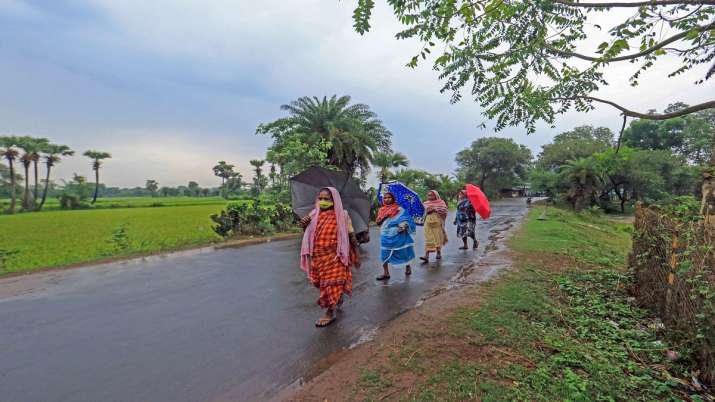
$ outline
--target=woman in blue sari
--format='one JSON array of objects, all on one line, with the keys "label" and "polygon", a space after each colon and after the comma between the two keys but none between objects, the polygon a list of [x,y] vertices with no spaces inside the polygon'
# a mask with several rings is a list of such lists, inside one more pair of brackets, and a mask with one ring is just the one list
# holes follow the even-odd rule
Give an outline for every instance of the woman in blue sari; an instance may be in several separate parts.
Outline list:
[{"label": "woman in blue sari", "polygon": [[416,226],[413,219],[404,208],[400,207],[395,201],[394,195],[390,193],[386,193],[383,197],[383,204],[378,213],[377,224],[381,226],[381,258],[382,259],[384,274],[376,278],[379,282],[390,278],[389,265],[406,267],[405,275],[411,275],[411,265],[415,259],[414,242],[414,235],[416,231]]}]

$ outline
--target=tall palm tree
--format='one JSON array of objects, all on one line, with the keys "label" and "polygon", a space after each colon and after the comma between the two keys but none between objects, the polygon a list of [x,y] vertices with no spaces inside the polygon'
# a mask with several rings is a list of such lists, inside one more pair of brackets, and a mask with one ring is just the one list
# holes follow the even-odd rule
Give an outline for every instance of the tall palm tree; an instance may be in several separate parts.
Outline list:
[{"label": "tall palm tree", "polygon": [[51,144],[47,138],[38,138],[34,140],[34,148],[31,157],[33,165],[34,173],[33,201],[35,207],[37,207],[37,202],[39,195],[39,165],[41,158],[41,153],[43,153],[49,148]]},{"label": "tall palm tree", "polygon": [[391,145],[391,132],[385,128],[374,112],[366,104],[350,104],[351,97],[347,96],[338,97],[334,94],[331,98],[302,97],[280,108],[288,112],[290,116],[259,126],[257,133],[271,134],[277,141],[290,134],[301,135],[312,144],[322,140],[327,141],[331,146],[327,154],[326,163],[337,167],[353,176],[357,169],[368,170],[374,153],[380,151],[388,151]]},{"label": "tall palm tree", "polygon": [[372,164],[380,169],[378,176],[381,182],[385,183],[391,174],[390,169],[395,169],[409,166],[409,162],[406,156],[402,153],[382,152],[374,153]]},{"label": "tall palm tree", "polygon": [[586,204],[586,202],[593,202],[595,197],[594,195],[601,179],[599,167],[593,159],[589,158],[579,158],[579,159],[568,161],[561,172],[565,177],[570,186],[568,196],[574,209],[580,211]]},{"label": "tall palm tree", "polygon": [[44,150],[44,160],[46,167],[46,174],[45,183],[40,203],[37,208],[37,210],[41,210],[45,204],[50,182],[51,168],[61,161],[61,156],[69,156],[74,155],[74,151],[69,148],[68,146],[64,145],[49,144]]},{"label": "tall palm tree", "polygon": [[230,179],[235,173],[233,169],[234,169],[235,165],[228,164],[224,161],[219,161],[217,165],[213,167],[214,175],[220,177],[222,180],[221,191],[225,199],[227,197],[226,186],[226,181]]},{"label": "tall palm tree", "polygon": [[98,195],[99,185],[99,171],[102,165],[102,160],[111,158],[111,154],[104,152],[91,150],[87,150],[83,155],[91,159],[92,159],[92,168],[95,173],[95,189],[93,197],[92,204],[96,203]]},{"label": "tall palm tree", "polygon": [[254,183],[257,196],[261,192],[263,185],[264,179],[262,171],[262,167],[264,166],[265,162],[264,160],[252,160],[249,162],[254,168],[255,175],[254,178]]},{"label": "tall palm tree", "polygon": [[271,185],[274,189],[276,187],[277,173],[276,164],[271,162],[270,167],[269,177],[271,181]]},{"label": "tall palm tree", "polygon": [[[38,162],[40,158],[40,154],[45,147],[50,143],[46,138],[35,138],[27,136],[19,137],[19,142],[17,145],[24,151],[20,159],[25,171],[25,185],[23,199],[23,209],[28,210],[33,209],[35,205],[38,187]],[[30,183],[30,168],[34,165],[35,188],[34,191],[35,197],[31,198]]]},{"label": "tall palm tree", "polygon": [[17,159],[19,155],[19,151],[17,149],[18,143],[20,142],[18,138],[13,136],[4,136],[0,138],[0,155],[8,162],[9,166],[11,193],[11,202],[9,210],[11,214],[15,212],[16,204],[16,177],[14,169],[14,163]]}]

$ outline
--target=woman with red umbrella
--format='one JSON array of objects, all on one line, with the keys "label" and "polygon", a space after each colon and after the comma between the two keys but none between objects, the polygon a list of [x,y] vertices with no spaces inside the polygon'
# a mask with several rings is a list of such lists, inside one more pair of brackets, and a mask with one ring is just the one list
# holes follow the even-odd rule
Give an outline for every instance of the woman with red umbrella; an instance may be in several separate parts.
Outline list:
[{"label": "woman with red umbrella", "polygon": [[459,200],[457,208],[457,212],[454,223],[457,227],[457,236],[463,240],[463,246],[459,249],[464,250],[468,250],[468,240],[470,237],[473,241],[473,249],[477,250],[479,243],[476,236],[476,224],[477,220],[476,216],[476,212],[472,204],[468,198],[465,189],[459,192]]}]

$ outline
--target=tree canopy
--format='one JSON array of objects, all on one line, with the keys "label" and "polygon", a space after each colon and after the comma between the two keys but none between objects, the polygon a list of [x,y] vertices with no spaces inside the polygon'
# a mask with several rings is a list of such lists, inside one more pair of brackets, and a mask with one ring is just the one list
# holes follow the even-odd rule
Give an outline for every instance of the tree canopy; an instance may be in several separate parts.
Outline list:
[{"label": "tree canopy", "polygon": [[[715,140],[715,109],[712,109],[663,121],[654,121],[642,119],[635,119],[623,133],[623,142],[631,147],[654,150],[668,150],[688,160],[694,164],[704,164],[708,162],[711,156]],[[683,104],[671,105],[670,110],[688,106]]]},{"label": "tree canopy", "polygon": [[531,152],[526,146],[518,144],[511,138],[488,137],[475,140],[470,147],[458,153],[456,159],[460,176],[469,182],[477,182],[487,193],[494,194],[502,188],[509,188],[526,179],[532,158]]},{"label": "tree canopy", "polygon": [[[291,164],[297,169],[308,167],[317,162],[322,166],[334,166],[353,176],[360,169],[363,178],[369,170],[374,153],[390,151],[392,134],[370,109],[366,104],[350,104],[351,98],[347,96],[338,97],[334,95],[329,98],[303,97],[280,107],[290,115],[258,126],[256,133],[272,136],[274,142],[269,150],[267,160],[282,167],[287,175],[298,174],[300,170],[293,171]],[[303,150],[308,152],[296,152]]]},{"label": "tree canopy", "polygon": [[[715,75],[715,0],[656,0],[633,2],[611,2],[558,0],[386,0],[405,29],[397,34],[397,38],[417,40],[421,43],[419,53],[407,64],[412,68],[435,52],[434,66],[444,83],[441,91],[451,93],[452,102],[460,101],[465,90],[484,108],[484,116],[495,121],[497,130],[514,125],[523,125],[532,133],[538,120],[554,125],[556,115],[575,109],[584,112],[591,110],[596,103],[608,104],[618,110],[626,122],[627,117],[651,120],[664,120],[715,107],[715,99],[666,113],[648,113],[631,110],[622,104],[622,99],[599,99],[593,94],[608,84],[604,72],[615,63],[633,63],[634,67],[630,80],[632,86],[640,85],[642,73],[656,65],[675,60],[679,64],[666,75],[671,78],[704,64],[705,68],[696,86]],[[362,35],[370,29],[370,20],[375,0],[358,0],[354,15],[354,28]],[[621,20],[614,20],[610,27],[602,27],[594,22],[594,18],[615,9],[626,9],[633,12]],[[583,49],[583,41],[593,34],[606,29],[610,38],[593,49]]]}]

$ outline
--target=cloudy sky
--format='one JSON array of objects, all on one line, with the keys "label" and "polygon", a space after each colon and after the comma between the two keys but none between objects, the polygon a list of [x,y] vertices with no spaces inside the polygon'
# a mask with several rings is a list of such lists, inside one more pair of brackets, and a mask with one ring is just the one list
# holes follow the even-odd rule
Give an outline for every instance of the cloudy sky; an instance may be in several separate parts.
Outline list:
[{"label": "cloudy sky", "polygon": [[[439,93],[440,84],[429,67],[413,70],[403,67],[416,50],[416,44],[393,39],[400,27],[380,0],[371,32],[362,38],[352,30],[353,0],[153,0],[0,0],[0,134],[44,136],[80,151],[96,149],[113,153],[103,173],[105,183],[116,186],[142,185],[146,179],[157,179],[161,185],[178,185],[194,180],[206,186],[219,184],[210,169],[217,160],[230,161],[249,177],[249,159],[263,158],[269,139],[253,135],[257,125],[282,116],[279,106],[303,95],[350,94],[355,102],[368,103],[395,135],[395,148],[409,156],[414,167],[446,174],[454,170],[454,154],[479,137],[494,135],[493,131],[476,127],[483,121],[479,107],[469,101],[450,106],[447,96]],[[632,91],[626,80],[631,66],[611,70],[612,85],[599,95],[611,97],[636,110],[661,109],[676,99],[694,103],[705,100],[715,89],[713,82],[698,87],[691,83],[703,73],[699,70],[674,81],[663,78],[668,69],[653,70],[642,82],[655,82]],[[528,137],[521,128],[510,128],[495,135],[511,137],[536,151],[555,134],[581,124],[604,125],[616,130],[620,119],[614,110],[604,107],[588,114],[573,113],[562,117],[555,128],[544,127]],[[58,170],[58,177],[70,177],[72,172],[90,175],[88,160],[79,156],[64,161]]]}]

